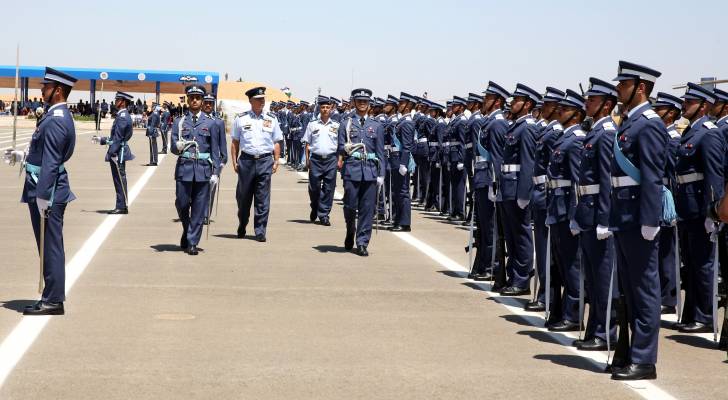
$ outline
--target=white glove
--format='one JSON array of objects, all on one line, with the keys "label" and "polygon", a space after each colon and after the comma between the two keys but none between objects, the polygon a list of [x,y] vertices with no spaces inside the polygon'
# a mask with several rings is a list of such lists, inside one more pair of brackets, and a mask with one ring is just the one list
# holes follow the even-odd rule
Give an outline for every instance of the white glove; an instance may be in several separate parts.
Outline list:
[{"label": "white glove", "polygon": [[378,176],[376,179],[377,185],[381,187],[384,183],[384,177],[382,176]]},{"label": "white glove", "polygon": [[574,236],[579,235],[580,231],[578,224],[573,220],[571,220],[569,224],[570,231],[573,237]]},{"label": "white glove", "polygon": [[524,209],[527,207],[530,202],[530,200],[517,199],[517,203],[519,207],[519,208]]},{"label": "white glove", "polygon": [[438,162],[435,164],[436,168],[441,168],[441,164]]},{"label": "white glove", "polygon": [[460,171],[462,171],[464,167],[464,164],[462,163],[458,163],[456,166],[456,168]]},{"label": "white glove", "polygon": [[118,160],[118,156],[115,155],[110,157],[112,161],[117,162]]},{"label": "white glove", "polygon": [[44,199],[38,198],[36,198],[36,203],[39,211],[41,215],[41,217],[43,217],[46,210],[48,209],[49,205],[49,201]]},{"label": "white glove", "polygon": [[215,185],[219,182],[219,178],[218,175],[213,174],[210,179],[210,183],[211,185]]},{"label": "white glove", "polygon": [[100,143],[100,139],[102,139],[98,136],[94,135],[93,137],[92,135],[91,141],[92,139],[92,144],[98,144]]},{"label": "white glove", "polygon": [[488,199],[492,202],[496,202],[497,198],[493,188],[493,186],[489,186],[488,189],[487,195]]},{"label": "white glove", "polygon": [[185,145],[185,141],[181,140],[178,140],[176,143],[176,147],[178,151],[182,151],[184,149]]},{"label": "white glove", "polygon": [[706,233],[710,234],[714,232],[716,228],[715,223],[711,218],[707,217],[706,218],[704,222],[704,226],[706,231]]},{"label": "white glove", "polygon": [[10,165],[13,166],[18,162],[22,162],[23,158],[24,158],[25,154],[23,151],[17,150],[10,150],[6,152],[5,157],[5,163]]},{"label": "white glove", "polygon": [[400,165],[399,167],[399,171],[400,175],[405,176],[407,173],[407,167],[403,165]]},{"label": "white glove", "polygon": [[644,239],[650,241],[654,240],[658,233],[660,229],[660,227],[642,226],[641,229],[641,233]]},{"label": "white glove", "polygon": [[607,227],[600,225],[599,224],[596,228],[596,236],[598,240],[603,240],[611,236],[612,236],[612,232]]}]

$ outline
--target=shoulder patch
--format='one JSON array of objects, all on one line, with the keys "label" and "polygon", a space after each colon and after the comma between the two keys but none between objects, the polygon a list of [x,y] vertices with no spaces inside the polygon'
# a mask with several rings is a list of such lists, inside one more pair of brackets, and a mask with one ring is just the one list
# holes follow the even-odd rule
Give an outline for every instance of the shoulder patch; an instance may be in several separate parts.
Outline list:
[{"label": "shoulder patch", "polygon": [[614,131],[616,130],[616,126],[611,122],[606,122],[602,125],[604,129],[605,130],[610,131]]},{"label": "shoulder patch", "polygon": [[537,122],[532,118],[526,118],[525,120],[527,124],[532,125],[533,125]]},{"label": "shoulder patch", "polygon": [[671,138],[674,139],[680,138],[680,134],[674,129],[670,129],[672,130],[668,130],[668,133]]},{"label": "shoulder patch", "polygon": [[474,117],[476,119],[482,119],[482,116],[479,114]]},{"label": "shoulder patch", "polygon": [[505,117],[501,114],[496,114],[495,117],[496,120],[503,120],[504,118]]},{"label": "shoulder patch", "polygon": [[584,137],[587,135],[581,129],[577,129],[574,131],[574,135],[578,137]]},{"label": "shoulder patch", "polygon": [[557,123],[553,126],[553,130],[563,131],[563,126],[559,123]]},{"label": "shoulder patch", "polygon": [[709,121],[705,121],[703,124],[703,126],[709,129],[716,129],[718,128],[713,122]]},{"label": "shoulder patch", "polygon": [[63,110],[59,109],[55,109],[53,112],[53,116],[56,117],[63,117],[64,115]]},{"label": "shoulder patch", "polygon": [[461,114],[461,119],[464,120],[468,121],[466,120],[468,120],[468,116],[467,118],[464,114],[462,116]]},{"label": "shoulder patch", "polygon": [[544,121],[541,121],[539,125],[542,127],[547,127],[548,124]]},{"label": "shoulder patch", "polygon": [[659,116],[651,109],[647,109],[649,110],[644,111],[642,115],[649,119],[659,118]]},{"label": "shoulder patch", "polygon": [[274,113],[270,112],[268,112],[267,115],[275,119],[277,119],[277,117]]}]

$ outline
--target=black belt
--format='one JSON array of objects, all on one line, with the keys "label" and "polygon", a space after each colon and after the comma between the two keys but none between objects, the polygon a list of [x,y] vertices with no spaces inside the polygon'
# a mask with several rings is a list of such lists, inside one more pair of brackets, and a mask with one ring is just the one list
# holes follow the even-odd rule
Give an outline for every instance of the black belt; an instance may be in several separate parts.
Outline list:
[{"label": "black belt", "polygon": [[309,156],[313,159],[322,160],[327,160],[333,157],[337,157],[337,153],[331,153],[327,155],[322,155],[312,154]]},{"label": "black belt", "polygon": [[264,159],[268,157],[272,156],[272,153],[265,153],[258,155],[254,155],[248,154],[242,151],[239,157],[240,159],[253,160]]}]

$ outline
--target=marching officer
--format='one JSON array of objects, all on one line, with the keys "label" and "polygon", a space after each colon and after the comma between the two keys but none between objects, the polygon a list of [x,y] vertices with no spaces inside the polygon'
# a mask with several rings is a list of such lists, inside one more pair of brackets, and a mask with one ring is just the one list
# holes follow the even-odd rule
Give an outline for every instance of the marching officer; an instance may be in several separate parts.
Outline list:
[{"label": "marching officer", "polygon": [[197,255],[199,250],[197,246],[201,238],[203,221],[209,208],[210,188],[218,183],[221,166],[218,149],[219,129],[215,121],[202,111],[203,98],[206,93],[204,86],[194,84],[189,86],[185,90],[190,113],[175,120],[172,127],[172,140],[174,144],[171,148],[173,154],[178,155],[175,171],[176,189],[176,199],[175,204],[183,229],[179,246],[190,255]]},{"label": "marching officer", "polygon": [[168,134],[170,123],[169,125],[171,115],[169,109],[169,104],[165,101],[162,106],[160,121],[160,126],[162,141],[162,145],[161,154],[167,154],[168,150]]},{"label": "marching officer", "polygon": [[149,166],[158,166],[158,153],[157,138],[159,134],[158,130],[160,126],[160,116],[158,110],[153,106],[153,111],[149,115],[146,131],[146,135],[149,140],[150,155],[150,159]]},{"label": "marching officer", "polygon": [[504,232],[506,244],[509,254],[506,270],[508,274],[507,286],[501,289],[501,296],[517,296],[530,294],[529,275],[533,267],[533,243],[531,234],[529,205],[533,188],[533,176],[535,160],[535,132],[537,128],[536,122],[530,115],[531,110],[542,97],[539,93],[527,86],[519,83],[516,87],[511,104],[511,113],[514,121],[507,131],[502,149],[502,162],[500,166],[498,199],[502,201]]},{"label": "marching officer", "polygon": [[716,98],[711,91],[693,83],[688,83],[686,91],[683,96],[682,116],[690,121],[690,125],[683,131],[675,169],[677,185],[676,196],[676,205],[678,217],[678,228],[683,238],[681,249],[686,266],[685,287],[685,305],[680,323],[677,326],[681,333],[705,333],[713,331],[713,302],[716,296],[713,290],[715,261],[714,242],[711,238],[717,228],[716,224],[707,214],[710,205],[722,197],[724,190],[724,170],[725,144],[720,131],[707,115]]},{"label": "marching officer", "polygon": [[410,161],[412,159],[411,154],[414,149],[415,137],[415,127],[412,119],[411,112],[417,100],[414,96],[402,92],[399,99],[399,112],[401,116],[393,128],[392,139],[392,151],[389,156],[392,163],[392,193],[394,208],[393,226],[388,229],[393,232],[411,232],[411,219],[410,174],[414,166]]},{"label": "marching officer", "polygon": [[577,194],[573,188],[579,176],[580,161],[583,147],[583,141],[586,135],[580,128],[585,116],[585,103],[583,98],[574,91],[567,89],[564,97],[559,103],[559,121],[565,130],[554,142],[548,167],[546,171],[548,187],[546,223],[549,227],[558,262],[559,275],[564,288],[560,310],[561,320],[546,325],[550,331],[562,332],[579,330],[580,325],[578,308],[579,302],[579,294],[580,268],[578,256],[579,240],[579,229],[570,220],[570,214],[577,204]]},{"label": "marching officer", "polygon": [[493,246],[495,201],[495,186],[494,156],[492,136],[503,137],[509,128],[502,114],[503,107],[510,93],[495,82],[490,81],[487,87],[481,111],[475,118],[470,127],[470,134],[472,135],[474,168],[473,184],[474,197],[475,219],[478,232],[477,251],[473,267],[469,277],[477,281],[492,280],[492,273],[495,269],[494,250]]},{"label": "marching officer", "polygon": [[[677,279],[681,276],[678,272],[680,264],[676,257],[677,247],[677,228],[670,224],[662,223],[660,228],[658,257],[661,294],[661,314],[676,314],[677,296]],[[675,178],[675,167],[681,136],[676,127],[676,122],[680,117],[683,101],[679,98],[663,92],[658,92],[656,101],[653,105],[655,111],[661,118],[665,124],[668,135],[668,152],[666,156],[665,171],[666,186],[674,193],[677,186]]]},{"label": "marching officer", "polygon": [[376,191],[384,184],[384,132],[381,123],[366,116],[371,101],[372,91],[368,89],[355,89],[352,93],[352,98],[355,108],[355,112],[342,120],[338,132],[338,147],[337,151],[339,155],[338,166],[344,182],[344,215],[346,223],[345,249],[352,250],[356,239],[357,254],[361,256],[368,256],[367,248],[371,235],[372,222],[376,206]]},{"label": "marching officer", "polygon": [[238,181],[236,194],[239,224],[237,231],[237,238],[245,237],[247,225],[249,221],[251,204],[255,204],[254,221],[255,239],[260,242],[265,242],[268,219],[270,208],[271,176],[277,172],[280,149],[279,143],[283,136],[276,117],[270,113],[264,113],[263,109],[265,105],[265,87],[256,87],[245,92],[251,105],[251,110],[237,116],[233,124],[231,151],[231,155],[237,158],[234,169],[238,175]]},{"label": "marching officer", "polygon": [[[570,217],[579,232],[579,239],[582,255],[585,283],[589,296],[589,313],[584,340],[576,342],[576,347],[581,350],[592,351],[607,350],[607,334],[613,344],[616,339],[616,326],[611,319],[612,310],[607,308],[608,298],[613,297],[614,289],[612,282],[614,252],[612,234],[609,230],[609,221],[611,178],[614,136],[617,128],[611,116],[611,112],[616,105],[617,92],[613,85],[597,78],[590,78],[590,87],[586,94],[586,115],[594,121],[592,128],[584,140],[580,166],[576,173],[578,202]],[[608,333],[605,325],[608,314],[611,320]]]},{"label": "marching officer", "polygon": [[623,104],[627,111],[626,119],[620,125],[614,147],[614,156],[611,169],[612,183],[610,217],[610,230],[614,231],[617,274],[625,298],[631,337],[626,341],[630,346],[624,358],[615,356],[611,365],[612,379],[621,380],[656,379],[657,346],[660,324],[660,288],[658,266],[658,235],[662,218],[662,191],[667,145],[667,135],[664,125],[649,103],[649,96],[660,73],[647,67],[620,60],[617,81],[618,100]]},{"label": "marching officer", "polygon": [[[551,260],[547,260],[548,228],[546,224],[547,212],[547,170],[554,144],[564,129],[558,121],[559,109],[559,103],[565,96],[564,91],[551,87],[546,87],[546,92],[543,97],[539,115],[542,120],[537,124],[536,149],[536,155],[533,181],[534,185],[531,208],[534,230],[534,240],[536,267],[539,283],[535,301],[527,303],[523,308],[527,311],[538,312],[546,310],[545,300],[546,280],[546,270]],[[548,310],[557,310],[549,314],[552,319],[546,323],[561,321],[561,285],[557,267],[554,263],[549,269],[550,278],[550,285],[553,289],[549,301],[554,303]]]},{"label": "marching officer", "polygon": [[219,167],[218,182],[211,184],[209,207],[207,212],[205,213],[204,224],[208,224],[211,211],[215,201],[216,195],[219,190],[219,180],[222,170],[228,159],[228,153],[227,146],[225,121],[217,115],[215,110],[216,102],[215,96],[211,94],[206,94],[203,98],[203,106],[202,111],[206,114],[208,118],[212,119],[217,126],[217,130],[216,131],[218,135],[217,142],[217,149],[212,149],[218,153],[218,158],[220,162]]},{"label": "marching officer", "polygon": [[309,171],[309,184],[308,188],[311,210],[309,217],[312,223],[318,218],[322,225],[331,226],[329,215],[332,207],[336,183],[338,139],[339,124],[330,118],[333,103],[329,97],[319,96],[317,100],[321,117],[309,123],[302,140],[306,147],[306,164]]},{"label": "marching officer", "polygon": [[43,287],[41,300],[25,308],[24,315],[63,315],[65,296],[65,255],[63,237],[64,214],[67,204],[75,199],[75,195],[71,192],[68,173],[64,165],[73,155],[76,136],[73,118],[66,105],[66,101],[77,79],[53,68],[46,67],[41,89],[42,99],[49,107],[37,126],[30,143],[27,157],[25,182],[21,202],[28,204],[32,226],[42,262]]},{"label": "marching officer", "polygon": [[125,167],[126,161],[130,161],[135,158],[128,145],[129,140],[132,138],[133,132],[132,120],[127,108],[133,100],[132,96],[123,92],[117,92],[115,98],[115,105],[118,110],[116,117],[112,125],[110,137],[99,139],[99,144],[104,145],[108,145],[107,153],[105,157],[105,161],[109,162],[116,195],[115,208],[108,213],[110,214],[128,214],[128,201],[127,178]]}]

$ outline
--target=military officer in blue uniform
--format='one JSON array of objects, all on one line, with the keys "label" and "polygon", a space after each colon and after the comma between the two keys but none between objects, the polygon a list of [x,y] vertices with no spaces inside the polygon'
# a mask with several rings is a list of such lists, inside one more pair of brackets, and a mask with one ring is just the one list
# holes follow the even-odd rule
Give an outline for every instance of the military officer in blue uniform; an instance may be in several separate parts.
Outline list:
[{"label": "military officer in blue uniform", "polygon": [[417,101],[415,97],[406,93],[402,92],[399,99],[399,112],[401,116],[393,128],[392,139],[392,150],[390,154],[392,165],[392,193],[394,208],[393,226],[388,229],[393,232],[411,232],[411,209],[410,186],[410,174],[413,166],[410,162],[415,144],[415,126],[411,114],[413,108]]},{"label": "military officer in blue uniform", "polygon": [[[660,226],[658,258],[661,293],[661,314],[677,314],[677,280],[679,276],[677,272],[680,266],[676,258],[677,247],[676,238],[677,231],[674,225],[662,222]],[[675,167],[681,136],[676,127],[676,121],[680,118],[682,107],[682,99],[663,92],[658,92],[656,100],[653,106],[655,111],[664,122],[668,135],[668,151],[666,155],[664,184],[674,193],[677,186],[675,178]]]},{"label": "military officer in blue uniform", "polygon": [[531,110],[542,97],[539,93],[527,86],[519,83],[513,94],[511,104],[511,112],[514,122],[506,131],[500,168],[498,198],[502,201],[504,232],[506,244],[509,254],[506,270],[508,275],[507,286],[501,289],[501,296],[517,296],[530,294],[529,276],[533,267],[533,244],[530,223],[530,210],[529,205],[533,188],[533,175],[535,163],[535,132],[537,128],[536,122],[530,115]]},{"label": "military officer in blue uniform", "polygon": [[[384,135],[385,163],[386,161],[384,191],[389,211],[387,218],[384,223],[388,225],[392,225],[397,211],[394,205],[394,195],[392,190],[393,174],[397,173],[399,167],[398,163],[398,159],[393,157],[392,154],[398,148],[394,145],[395,129],[400,117],[398,111],[400,99],[395,96],[388,94],[388,98],[385,102],[385,106],[383,110],[386,116],[385,121],[382,122],[385,134]],[[351,110],[347,115],[351,115]]]},{"label": "military officer in blue uniform", "polygon": [[[219,168],[218,179],[219,180],[221,172],[228,160],[228,156],[225,121],[221,118],[219,116],[215,110],[216,108],[216,99],[214,95],[208,93],[203,98],[203,106],[202,111],[206,114],[208,118],[212,119],[217,126],[217,130],[216,131],[218,135],[217,142],[217,148],[213,150],[218,153],[218,158],[220,162]],[[206,213],[205,212],[204,224],[209,224],[209,216],[219,189],[219,181],[214,184],[211,183],[209,207]]]},{"label": "military officer in blue uniform", "polygon": [[160,128],[162,140],[162,148],[160,152],[162,154],[166,154],[168,151],[168,134],[170,118],[171,115],[169,111],[169,104],[165,101],[162,106],[160,120]]},{"label": "military officer in blue uniform", "polygon": [[443,116],[444,107],[438,103],[430,102],[429,113],[429,117],[424,124],[426,131],[429,150],[428,154],[428,158],[430,162],[430,174],[427,198],[425,204],[425,212],[440,211],[441,204],[441,196],[442,184],[441,180],[442,172],[442,154],[440,150],[442,145],[442,133],[446,127]]},{"label": "military officer in blue uniform", "polygon": [[713,315],[712,308],[715,295],[713,290],[715,261],[714,243],[710,235],[716,234],[717,224],[706,214],[711,204],[722,197],[724,192],[724,159],[726,155],[725,142],[720,131],[707,115],[716,98],[711,91],[695,83],[688,83],[686,91],[683,96],[682,115],[690,124],[683,132],[677,155],[675,170],[677,185],[675,196],[678,219],[678,229],[682,235],[681,252],[686,265],[685,284],[685,305],[680,323],[677,326],[680,331],[686,333],[705,333],[713,331]]},{"label": "military officer in blue uniform", "polygon": [[584,340],[577,340],[576,347],[581,350],[590,351],[600,351],[607,350],[607,334],[613,344],[616,339],[616,325],[612,319],[607,333],[605,324],[607,315],[612,315],[612,310],[607,308],[608,300],[615,292],[612,282],[613,260],[614,255],[612,234],[609,230],[609,221],[611,178],[611,165],[613,154],[613,145],[617,127],[611,116],[611,112],[616,105],[617,92],[613,85],[597,78],[590,78],[590,87],[586,94],[586,116],[594,121],[592,128],[583,141],[583,150],[581,154],[581,163],[576,175],[576,187],[578,200],[575,209],[570,213],[572,224],[579,232],[579,243],[582,251],[585,285],[588,292],[589,306],[589,314]]},{"label": "military officer in blue uniform", "polygon": [[352,97],[356,111],[341,122],[338,132],[338,147],[337,151],[339,155],[338,167],[344,182],[344,215],[346,223],[346,234],[344,246],[348,250],[352,250],[356,240],[358,256],[368,256],[367,248],[371,235],[372,224],[376,205],[376,195],[377,187],[381,187],[384,183],[384,131],[381,123],[367,116],[372,94],[371,89],[353,89]]},{"label": "military officer in blue uniform", "polygon": [[210,188],[218,183],[221,165],[218,140],[220,136],[218,123],[202,111],[203,99],[206,93],[204,86],[195,84],[188,86],[185,90],[189,107],[189,113],[175,120],[172,127],[172,153],[178,156],[175,169],[176,191],[175,205],[183,228],[179,246],[190,255],[197,255],[199,251],[198,246],[201,236],[204,219],[209,209]]},{"label": "military officer in blue uniform", "polygon": [[330,117],[333,121],[337,123],[341,121],[342,115],[338,110],[338,108],[341,104],[341,100],[335,97],[330,97],[330,98],[332,102],[332,109]]},{"label": "military officer in blue uniform", "polygon": [[416,113],[413,117],[416,135],[413,153],[413,157],[416,165],[415,174],[413,178],[414,182],[414,202],[421,206],[425,203],[425,199],[430,175],[429,148],[428,143],[428,137],[425,124],[428,119],[429,102],[425,99],[417,97]]},{"label": "military officer in blue uniform", "polygon": [[469,114],[466,124],[466,130],[464,146],[464,169],[466,173],[467,181],[467,188],[465,196],[466,209],[467,213],[463,221],[463,225],[468,225],[471,218],[474,207],[473,198],[474,194],[473,185],[473,181],[474,173],[473,169],[474,153],[474,146],[471,126],[476,119],[482,118],[481,111],[483,103],[483,96],[475,93],[469,93],[467,100],[467,105],[466,109]]},{"label": "military officer in blue uniform", "polygon": [[[716,121],[715,123],[721,131],[724,140],[728,145],[728,92],[715,88],[714,87],[713,92],[716,97],[716,100],[711,111],[711,115]],[[728,280],[728,226],[723,224],[719,234],[718,241],[720,271],[723,282],[723,298],[727,297],[728,284],[724,283]],[[725,320],[721,329],[721,335],[719,343],[719,347],[722,351],[728,349],[728,320]],[[724,180],[728,181],[728,153],[725,158],[724,169]]]},{"label": "military officer in blue uniform", "polygon": [[[39,252],[43,252],[42,260],[43,284],[42,296],[39,302],[25,308],[24,315],[63,315],[65,296],[65,255],[63,237],[64,214],[67,204],[75,199],[70,187],[69,175],[64,165],[72,156],[74,152],[76,136],[73,118],[66,105],[66,101],[76,81],[74,77],[52,68],[46,67],[41,89],[43,102],[49,106],[32,135],[25,166],[26,174],[21,202],[28,204],[32,226]],[[44,244],[41,250],[41,237],[43,237]]]},{"label": "military officer in blue uniform", "polygon": [[266,242],[267,225],[270,208],[271,182],[272,174],[277,172],[280,149],[279,141],[282,140],[282,134],[276,117],[272,114],[263,112],[265,104],[265,87],[255,87],[245,92],[251,105],[251,110],[236,117],[233,125],[231,150],[231,154],[237,158],[234,168],[238,175],[238,181],[236,194],[239,224],[237,231],[237,238],[245,237],[247,225],[249,221],[251,205],[254,201],[254,221],[255,239],[260,242]]},{"label": "military officer in blue uniform", "polygon": [[458,96],[454,96],[452,102],[452,111],[453,115],[448,125],[449,147],[450,182],[452,194],[451,199],[451,212],[447,219],[450,221],[463,221],[465,218],[464,212],[465,190],[466,173],[465,168],[465,147],[468,134],[468,118],[464,112],[467,105],[466,99]]},{"label": "military officer in blue uniform", "polygon": [[509,128],[502,114],[503,107],[510,93],[495,82],[490,81],[487,87],[481,111],[475,118],[470,126],[470,131],[474,164],[473,188],[474,196],[475,220],[478,232],[477,239],[477,252],[469,278],[479,281],[492,280],[492,273],[495,269],[493,253],[493,245],[495,201],[495,173],[494,152],[492,146],[495,141],[491,141],[491,136],[498,136],[503,137]]},{"label": "military officer in blue uniform", "polygon": [[157,137],[159,136],[160,120],[160,116],[158,110],[154,107],[151,113],[149,114],[148,119],[146,131],[146,135],[149,141],[150,159],[149,166],[158,166],[158,152]]},{"label": "military officer in blue uniform", "polygon": [[133,96],[123,92],[117,92],[115,98],[115,106],[118,110],[111,129],[111,133],[109,137],[100,138],[94,137],[100,145],[108,145],[105,161],[110,162],[111,173],[116,194],[115,207],[109,214],[128,214],[128,200],[127,177],[125,167],[126,161],[130,161],[135,158],[128,144],[133,134],[133,129],[132,120],[127,108],[133,101]]},{"label": "military officer in blue uniform", "polygon": [[565,96],[559,103],[559,121],[565,130],[553,143],[549,164],[546,171],[548,186],[546,223],[549,227],[551,238],[558,262],[560,282],[563,286],[562,305],[561,310],[555,310],[554,314],[562,316],[560,321],[547,321],[548,330],[560,332],[579,330],[579,261],[578,257],[579,239],[579,229],[570,221],[571,211],[577,206],[577,194],[574,189],[579,175],[580,162],[585,134],[581,129],[581,123],[585,117],[585,101],[579,94],[571,90],[566,90]]},{"label": "military officer in blue uniform", "polygon": [[306,147],[306,163],[309,173],[309,185],[308,189],[311,209],[309,218],[312,223],[318,218],[321,224],[325,226],[331,226],[329,215],[332,207],[336,183],[338,138],[339,123],[330,118],[333,103],[329,97],[319,96],[317,100],[321,117],[309,123],[302,140]]},{"label": "military officer in blue uniform", "polygon": [[620,125],[614,147],[614,156],[611,169],[612,183],[610,217],[610,230],[614,231],[617,273],[626,302],[627,317],[631,333],[628,350],[625,355],[616,355],[609,368],[612,372],[612,380],[656,379],[657,346],[660,324],[660,287],[658,267],[658,235],[663,215],[662,192],[667,146],[667,134],[663,123],[650,105],[649,96],[660,73],[650,68],[620,60],[617,81],[618,99],[627,110],[627,117]]},{"label": "military officer in blue uniform", "polygon": [[[534,186],[531,203],[531,210],[534,229],[534,242],[536,267],[539,283],[535,301],[529,302],[524,306],[524,310],[535,312],[545,311],[546,270],[550,260],[547,260],[548,228],[546,224],[547,210],[547,177],[546,173],[555,141],[561,135],[563,128],[558,119],[559,111],[559,103],[565,96],[564,92],[556,88],[548,86],[544,94],[537,124],[535,169],[533,178]],[[551,307],[548,309],[558,311],[550,314],[551,320],[546,323],[561,321],[561,299],[560,292],[561,282],[556,263],[550,266],[550,286],[557,288],[550,296]]]}]

